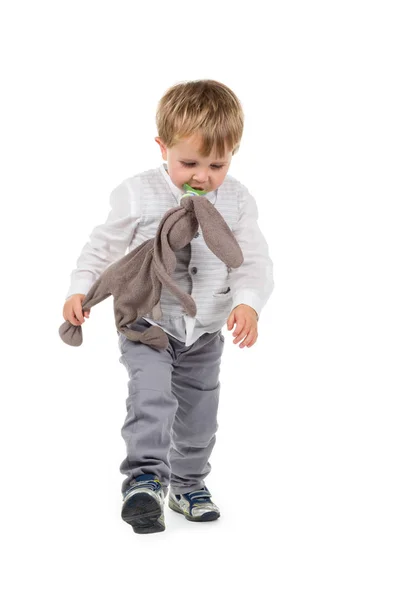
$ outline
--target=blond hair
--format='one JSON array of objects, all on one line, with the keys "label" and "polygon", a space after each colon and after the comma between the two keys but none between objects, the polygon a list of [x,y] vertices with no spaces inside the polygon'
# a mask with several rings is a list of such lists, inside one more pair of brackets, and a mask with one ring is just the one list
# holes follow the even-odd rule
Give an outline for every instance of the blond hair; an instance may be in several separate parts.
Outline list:
[{"label": "blond hair", "polygon": [[202,139],[202,144],[199,151],[202,156],[209,156],[214,147],[218,157],[223,156],[227,148],[233,154],[238,150],[243,131],[244,115],[240,102],[234,93],[225,85],[217,81],[205,79],[179,83],[169,88],[158,103],[156,118],[158,134],[168,148],[172,147],[183,138],[196,134],[200,135]]}]

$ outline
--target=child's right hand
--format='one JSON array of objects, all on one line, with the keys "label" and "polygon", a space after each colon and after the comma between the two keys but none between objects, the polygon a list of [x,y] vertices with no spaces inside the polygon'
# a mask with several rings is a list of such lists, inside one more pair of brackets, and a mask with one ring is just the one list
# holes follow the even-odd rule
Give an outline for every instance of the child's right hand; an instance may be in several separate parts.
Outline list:
[{"label": "child's right hand", "polygon": [[65,320],[76,326],[80,325],[85,321],[84,317],[89,317],[90,313],[90,309],[83,313],[82,309],[82,305],[84,300],[86,296],[83,294],[74,294],[67,299],[64,305],[63,312],[63,316]]}]

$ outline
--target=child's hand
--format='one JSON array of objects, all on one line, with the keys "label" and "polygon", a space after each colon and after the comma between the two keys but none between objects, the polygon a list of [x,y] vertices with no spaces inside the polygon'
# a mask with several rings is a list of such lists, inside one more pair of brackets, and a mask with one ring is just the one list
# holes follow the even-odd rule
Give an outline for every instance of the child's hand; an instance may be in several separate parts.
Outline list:
[{"label": "child's hand", "polygon": [[63,311],[63,315],[64,319],[72,324],[77,326],[81,325],[85,321],[84,317],[89,317],[90,313],[90,309],[82,313],[82,305],[84,300],[86,296],[83,294],[74,294],[67,299],[64,305]]},{"label": "child's hand", "polygon": [[241,340],[240,348],[246,347],[250,347],[255,344],[258,336],[257,327],[258,329],[257,315],[256,311],[251,307],[245,304],[238,304],[232,311],[228,319],[227,324],[228,331],[229,329],[230,331],[236,322],[236,327],[232,334],[236,338],[233,343],[236,344]]}]

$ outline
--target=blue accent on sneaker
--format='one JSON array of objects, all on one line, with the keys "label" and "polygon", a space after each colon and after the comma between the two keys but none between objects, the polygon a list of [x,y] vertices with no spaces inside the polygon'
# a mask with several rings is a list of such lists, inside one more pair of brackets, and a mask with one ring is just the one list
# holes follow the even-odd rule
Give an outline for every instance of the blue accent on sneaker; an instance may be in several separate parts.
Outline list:
[{"label": "blue accent on sneaker", "polygon": [[199,503],[203,502],[204,503],[208,502],[211,497],[211,494],[208,489],[204,486],[202,489],[193,491],[183,495],[190,503],[191,508],[192,508],[194,503]]},{"label": "blue accent on sneaker", "polygon": [[141,488],[145,488],[150,489],[154,491],[161,489],[161,482],[157,479],[156,475],[150,474],[144,474],[138,476],[125,491],[123,495],[124,499],[134,487],[134,489]]},{"label": "blue accent on sneaker", "polygon": [[135,481],[139,482],[140,481],[153,480],[157,480],[158,479],[156,475],[152,474],[142,474],[135,478]]}]

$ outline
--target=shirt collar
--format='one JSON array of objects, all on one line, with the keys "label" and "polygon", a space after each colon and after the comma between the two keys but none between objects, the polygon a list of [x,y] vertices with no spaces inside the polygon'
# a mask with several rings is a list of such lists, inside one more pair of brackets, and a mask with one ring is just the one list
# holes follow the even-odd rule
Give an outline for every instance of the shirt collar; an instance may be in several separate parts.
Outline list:
[{"label": "shirt collar", "polygon": [[[160,169],[170,188],[178,204],[181,197],[184,193],[184,191],[176,186],[172,181],[167,171],[167,166],[166,162],[161,164]],[[217,197],[217,190],[208,193],[204,196],[213,204],[215,204]]]}]

